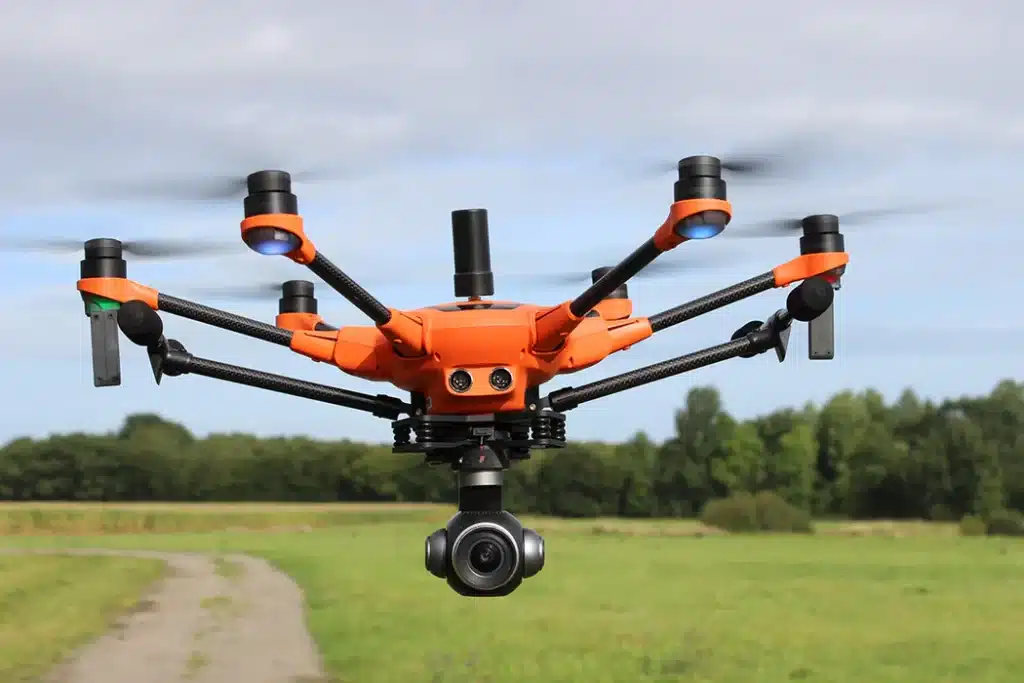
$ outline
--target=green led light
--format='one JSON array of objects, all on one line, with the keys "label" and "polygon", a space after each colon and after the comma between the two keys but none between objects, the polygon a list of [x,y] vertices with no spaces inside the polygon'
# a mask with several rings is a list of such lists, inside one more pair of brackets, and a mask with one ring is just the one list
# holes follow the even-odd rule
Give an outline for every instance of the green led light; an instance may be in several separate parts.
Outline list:
[{"label": "green led light", "polygon": [[113,300],[93,295],[86,295],[86,309],[87,315],[106,310],[118,310],[121,304]]}]

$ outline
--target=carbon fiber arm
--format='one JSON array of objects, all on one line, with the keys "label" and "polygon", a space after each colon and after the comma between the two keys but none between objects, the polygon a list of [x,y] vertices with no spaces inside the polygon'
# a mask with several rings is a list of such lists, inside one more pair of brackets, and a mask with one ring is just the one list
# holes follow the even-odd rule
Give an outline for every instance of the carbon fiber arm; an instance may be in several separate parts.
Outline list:
[{"label": "carbon fiber arm", "polygon": [[[791,326],[794,321],[812,322],[831,308],[835,292],[828,282],[820,278],[813,278],[803,282],[787,296],[786,308],[778,310],[764,322],[751,321],[735,332],[731,341],[672,359],[584,385],[577,388],[569,387],[552,392],[546,399],[548,407],[561,413],[586,402],[737,357],[751,357],[775,348],[780,363],[785,360]],[[700,299],[685,306],[693,310],[710,310],[721,305],[716,302],[730,300],[735,301],[765,288],[770,272],[707,297],[707,304]],[[670,324],[700,313],[675,313]]]},{"label": "carbon fiber arm", "polygon": [[403,413],[411,414],[413,407],[399,399],[385,395],[371,395],[220,362],[195,356],[185,350],[182,345],[174,340],[168,340],[155,352],[163,374],[169,376],[192,374],[276,392],[371,413],[375,416],[395,420]]},{"label": "carbon fiber arm", "polygon": [[[158,313],[140,300],[126,302],[118,312],[117,323],[124,335],[133,343],[146,349],[156,383],[160,385],[162,377],[194,374],[372,413],[373,415],[396,420],[402,412],[411,414],[412,406],[398,399],[384,395],[375,396],[197,357],[188,352],[180,342],[164,337],[163,324]],[[215,320],[221,321],[228,315],[243,332],[265,332],[272,342],[279,333],[290,335],[288,331],[190,303],[194,308],[185,309],[202,322],[202,311],[210,310],[216,315]],[[182,307],[190,302],[172,299],[172,306]]]},{"label": "carbon fiber arm", "polygon": [[708,313],[718,309],[775,288],[776,284],[774,272],[769,271],[762,274],[718,291],[653,315],[648,318],[653,332],[657,332]]},{"label": "carbon fiber arm", "polygon": [[624,391],[743,355],[760,353],[771,348],[772,340],[769,334],[759,330],[746,335],[742,338],[648,366],[576,387],[567,387],[553,392],[546,398],[550,408],[558,412],[568,411],[583,403]]},{"label": "carbon fiber arm", "polygon": [[387,307],[362,287],[323,254],[317,252],[312,261],[306,265],[308,269],[318,276],[333,289],[347,299],[376,325],[383,325],[391,320],[391,312]]},{"label": "carbon fiber arm", "polygon": [[204,324],[283,346],[290,346],[294,332],[276,326],[194,302],[160,293],[158,297],[158,310]]}]

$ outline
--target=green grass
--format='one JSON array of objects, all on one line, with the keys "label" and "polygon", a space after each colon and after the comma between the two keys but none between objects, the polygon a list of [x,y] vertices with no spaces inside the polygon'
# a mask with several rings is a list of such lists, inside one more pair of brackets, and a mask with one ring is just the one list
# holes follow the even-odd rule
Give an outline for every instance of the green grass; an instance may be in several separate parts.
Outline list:
[{"label": "green grass", "polygon": [[384,523],[396,521],[445,520],[453,511],[447,506],[416,504],[255,504],[243,503],[219,504],[119,503],[113,504],[91,503],[33,503],[1,502],[0,507],[0,536],[53,534],[60,535],[84,535],[134,533],[170,533],[232,531],[297,531],[354,524]]},{"label": "green grass", "polygon": [[665,532],[684,528],[678,523],[626,523],[600,528],[593,523],[540,520],[547,542],[547,567],[507,599],[469,599],[458,596],[423,569],[423,538],[438,525],[430,522],[355,524],[303,533],[193,534],[57,538],[52,536],[8,538],[6,544],[41,546],[67,545],[247,552],[265,557],[292,575],[306,591],[310,624],[331,675],[345,682],[508,683],[524,681],[610,683],[658,682],[773,683],[804,681],[835,683],[1016,683],[1024,670],[1024,650],[1020,639],[1024,610],[1024,543],[986,538],[960,538],[944,532],[869,537],[819,536],[689,536]]},{"label": "green grass", "polygon": [[37,680],[70,651],[107,631],[115,617],[135,605],[143,591],[163,573],[164,564],[159,561],[102,557],[18,556],[0,556],[0,682],[9,683]]}]

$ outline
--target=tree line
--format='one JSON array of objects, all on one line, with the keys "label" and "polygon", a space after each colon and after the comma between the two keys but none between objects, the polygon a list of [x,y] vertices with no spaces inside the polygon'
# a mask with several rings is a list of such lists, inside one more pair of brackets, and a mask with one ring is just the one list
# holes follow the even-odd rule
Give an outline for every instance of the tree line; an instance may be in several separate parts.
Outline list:
[{"label": "tree line", "polygon": [[[1024,382],[1005,380],[986,395],[934,401],[921,399],[910,389],[889,404],[878,391],[840,392],[822,405],[787,408],[744,421],[729,415],[714,387],[692,388],[674,417],[673,437],[659,444],[640,432],[624,443],[574,442],[559,450],[535,451],[529,460],[515,463],[506,476],[506,506],[514,512],[569,516],[685,517],[698,515],[710,501],[744,493],[771,492],[815,517],[954,520],[967,516],[987,517],[1000,510],[1024,510]],[[456,502],[453,474],[446,467],[427,467],[418,455],[392,454],[388,445],[292,438],[259,438],[244,434],[220,434],[198,439],[184,427],[151,414],[130,415],[117,432],[106,434],[61,434],[42,439],[17,438],[0,449],[0,499],[28,501],[337,501]]]}]

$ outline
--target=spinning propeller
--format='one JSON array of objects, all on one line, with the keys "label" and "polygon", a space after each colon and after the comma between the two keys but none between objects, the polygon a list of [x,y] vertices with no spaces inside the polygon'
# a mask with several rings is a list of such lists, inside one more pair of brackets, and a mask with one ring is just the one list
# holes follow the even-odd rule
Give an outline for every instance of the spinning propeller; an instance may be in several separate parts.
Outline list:
[{"label": "spinning propeller", "polygon": [[[284,280],[264,280],[256,282],[238,285],[187,287],[190,295],[210,298],[222,301],[243,300],[268,301],[280,298]],[[732,262],[720,254],[699,259],[681,258],[682,254],[674,254],[662,261],[657,261],[647,266],[630,280],[647,280],[724,267]],[[587,284],[594,282],[594,274],[607,268],[599,268],[589,272],[547,273],[542,272],[524,273],[498,273],[495,277],[499,283],[514,283],[519,285],[568,286]],[[401,278],[402,282],[438,281],[436,276],[423,274],[411,277],[406,275]]]},{"label": "spinning propeller", "polygon": [[[233,252],[241,252],[241,245],[236,241],[217,241],[198,238],[184,238],[180,239],[150,239],[122,241],[122,251],[138,259],[157,260],[190,257],[201,257]],[[0,251],[11,252],[36,252],[60,254],[65,253],[81,253],[83,246],[83,240],[66,238],[0,238]]]},{"label": "spinning propeller", "polygon": [[[179,200],[212,201],[240,199],[258,189],[251,187],[251,177],[220,176],[196,177],[159,178],[100,184],[85,188],[84,195],[100,199],[171,201]],[[215,240],[196,238],[134,240],[121,242],[124,253],[138,259],[155,260],[208,257],[245,251],[237,239]],[[796,156],[806,156],[807,141],[798,141],[780,146],[770,152],[739,154],[716,161],[718,169],[714,172],[737,177],[769,177],[786,167],[797,166]],[[655,278],[726,266],[737,261],[734,255],[695,250],[649,263],[636,278]],[[190,288],[192,292],[221,299],[274,299],[280,294],[281,282],[265,281],[251,284]],[[541,272],[498,273],[499,281],[521,285],[558,286],[588,283],[592,276],[584,270],[559,273]],[[762,237],[798,235],[803,228],[801,219],[784,218],[745,225],[730,225],[724,232],[726,237]],[[0,251],[72,253],[82,250],[82,242],[74,239],[0,239]],[[917,206],[854,211],[839,218],[844,228],[896,216],[927,211],[934,207]],[[289,174],[291,181],[298,183],[316,183],[352,177],[351,169],[319,168]],[[658,162],[650,169],[659,173],[674,171],[685,177],[703,176],[707,171],[684,168],[684,164],[703,163],[709,157],[690,157],[682,161]]]},{"label": "spinning propeller", "polygon": [[[764,178],[780,175],[784,170],[802,165],[801,161],[819,155],[811,148],[816,146],[808,137],[802,136],[777,143],[768,148],[763,148],[759,151],[750,150],[719,157],[723,176],[738,180]],[[647,173],[651,175],[665,175],[679,170],[679,160],[660,160],[647,166]]]},{"label": "spinning propeller", "polygon": [[[790,237],[797,236],[803,231],[804,218],[783,218],[754,223],[749,225],[732,227],[725,231],[726,236],[745,238]],[[870,224],[886,218],[928,213],[940,210],[945,207],[937,205],[916,205],[914,206],[894,207],[853,211],[838,215],[839,220],[844,229],[854,226]]]},{"label": "spinning propeller", "polygon": [[[771,155],[758,156],[752,155],[744,157],[725,158],[721,159],[721,170],[726,174],[738,177],[767,177],[780,169],[782,160],[781,156]],[[677,171],[678,167],[678,161],[659,161],[649,166],[649,170],[651,174],[663,175]]]},{"label": "spinning propeller", "polygon": [[[726,265],[722,263],[715,263],[716,259],[703,259],[699,261],[692,259],[676,259],[674,255],[666,260],[652,262],[630,280],[644,280],[684,274],[698,270],[704,270]],[[500,275],[502,280],[510,278],[520,282],[529,282],[552,286],[585,284],[594,281],[594,273],[605,268],[599,268],[589,273],[577,272],[532,274]]]},{"label": "spinning propeller", "polygon": [[[169,178],[94,185],[84,188],[83,192],[86,196],[103,200],[181,201],[218,201],[239,200],[245,196],[248,188],[246,176],[219,175],[200,178]],[[346,178],[349,174],[340,170],[323,168],[289,173],[293,182],[301,184],[313,184]]]}]

